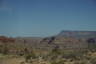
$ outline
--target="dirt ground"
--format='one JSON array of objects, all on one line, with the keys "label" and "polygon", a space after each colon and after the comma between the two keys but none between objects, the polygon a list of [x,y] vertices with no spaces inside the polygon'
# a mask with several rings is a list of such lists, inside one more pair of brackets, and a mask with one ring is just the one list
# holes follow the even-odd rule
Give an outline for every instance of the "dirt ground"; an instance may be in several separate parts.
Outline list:
[{"label": "dirt ground", "polygon": [[9,58],[5,59],[0,59],[0,64],[19,64],[24,61],[24,58]]}]

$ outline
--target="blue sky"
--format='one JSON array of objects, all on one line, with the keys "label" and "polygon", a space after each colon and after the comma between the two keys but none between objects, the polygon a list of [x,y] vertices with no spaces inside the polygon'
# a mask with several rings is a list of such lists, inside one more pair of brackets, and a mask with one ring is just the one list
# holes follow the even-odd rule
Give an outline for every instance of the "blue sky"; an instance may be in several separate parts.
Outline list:
[{"label": "blue sky", "polygon": [[0,0],[0,35],[13,36],[11,37],[24,36],[35,36],[42,37],[54,35],[58,33],[62,30],[81,30],[96,31],[96,0]]}]

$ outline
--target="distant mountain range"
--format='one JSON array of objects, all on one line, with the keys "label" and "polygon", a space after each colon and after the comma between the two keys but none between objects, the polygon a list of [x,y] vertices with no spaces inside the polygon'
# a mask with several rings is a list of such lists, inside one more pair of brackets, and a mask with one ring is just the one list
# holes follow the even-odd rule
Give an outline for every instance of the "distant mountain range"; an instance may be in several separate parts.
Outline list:
[{"label": "distant mountain range", "polygon": [[64,32],[64,30],[60,32],[57,36],[72,37],[81,38],[90,38],[91,37],[96,38],[96,31],[74,31],[66,30],[68,31],[65,30]]},{"label": "distant mountain range", "polygon": [[96,31],[76,31],[65,30],[61,31],[59,34],[52,36],[43,38],[39,37],[20,37],[14,38],[2,37],[1,35],[0,40],[1,42],[5,42],[3,41],[7,42],[10,41],[8,42],[13,42],[21,44],[27,44],[32,47],[43,48],[43,49],[47,48],[47,49],[56,47],[57,46],[61,48],[62,49],[84,49],[88,48],[90,41],[92,43],[96,43]]}]

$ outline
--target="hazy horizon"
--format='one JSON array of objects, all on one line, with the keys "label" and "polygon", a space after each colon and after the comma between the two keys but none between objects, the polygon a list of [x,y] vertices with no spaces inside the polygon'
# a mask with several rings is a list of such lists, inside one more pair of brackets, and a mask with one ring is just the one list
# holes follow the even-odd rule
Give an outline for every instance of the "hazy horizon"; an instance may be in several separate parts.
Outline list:
[{"label": "hazy horizon", "polygon": [[11,37],[25,36],[23,37],[32,36],[40,37],[51,36],[57,34],[61,31],[64,30],[74,30],[79,31],[77,30],[86,31],[96,31],[96,1],[94,0],[0,0],[0,35],[13,36]]}]

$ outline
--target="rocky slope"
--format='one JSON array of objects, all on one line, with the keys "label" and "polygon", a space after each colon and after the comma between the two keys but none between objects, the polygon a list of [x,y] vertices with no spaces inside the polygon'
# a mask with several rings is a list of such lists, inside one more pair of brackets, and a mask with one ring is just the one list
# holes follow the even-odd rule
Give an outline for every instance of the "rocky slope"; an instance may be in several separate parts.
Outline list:
[{"label": "rocky slope", "polygon": [[92,44],[96,43],[96,31],[61,31],[58,35],[51,37],[44,38],[41,42],[42,44],[47,43],[46,45],[49,45],[47,44],[51,45],[55,45],[63,49],[85,49],[89,47],[89,43],[94,43]]},{"label": "rocky slope", "polygon": [[62,31],[58,34],[54,36],[50,37],[40,38],[42,37],[21,37],[13,38],[1,36],[0,38],[0,42],[6,42],[4,43],[8,42],[6,43],[10,42],[15,44],[13,45],[17,45],[15,47],[19,45],[23,47],[26,45],[27,47],[45,49],[51,49],[57,47],[61,48],[62,49],[84,49],[88,48],[90,43],[93,44],[95,44],[96,42],[96,31],[70,31],[66,30],[68,31]]}]

